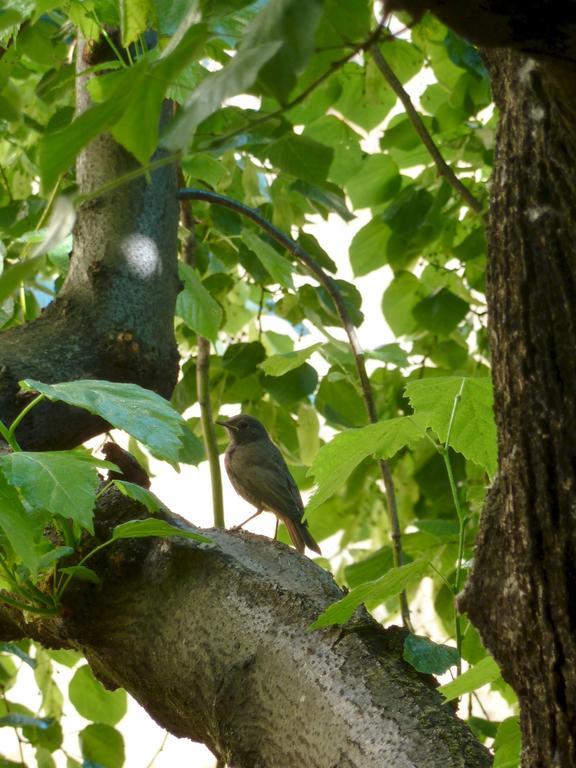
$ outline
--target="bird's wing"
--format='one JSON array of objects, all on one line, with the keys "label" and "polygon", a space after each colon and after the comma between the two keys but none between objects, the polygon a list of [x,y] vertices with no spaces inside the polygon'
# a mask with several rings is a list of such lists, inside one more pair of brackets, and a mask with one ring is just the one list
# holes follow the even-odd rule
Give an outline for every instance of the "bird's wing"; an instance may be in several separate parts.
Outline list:
[{"label": "bird's wing", "polygon": [[263,452],[260,444],[249,444],[242,446],[242,450],[237,450],[234,455],[234,465],[231,469],[250,496],[260,501],[263,507],[284,516],[300,519],[303,513],[303,503],[298,489],[279,450],[271,441]]}]

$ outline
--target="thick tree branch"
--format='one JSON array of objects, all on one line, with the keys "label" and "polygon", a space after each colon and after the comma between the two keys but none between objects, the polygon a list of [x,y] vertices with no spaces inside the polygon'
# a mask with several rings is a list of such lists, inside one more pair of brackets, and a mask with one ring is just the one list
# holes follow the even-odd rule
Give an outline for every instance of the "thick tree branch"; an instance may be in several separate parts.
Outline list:
[{"label": "thick tree branch", "polygon": [[[287,546],[246,532],[227,532],[214,529],[206,532],[212,542],[207,544],[178,539],[140,539],[111,546],[90,561],[102,579],[101,587],[79,583],[67,593],[65,609],[57,619],[37,619],[28,624],[13,608],[0,608],[0,628],[5,630],[3,639],[28,635],[48,646],[81,648],[98,676],[109,686],[124,686],[162,726],[176,735],[204,742],[221,760],[238,767],[327,768],[331,766],[375,768],[390,764],[400,768],[485,768],[491,758],[433,688],[432,681],[416,673],[402,658],[403,629],[384,630],[362,610],[346,626],[311,632],[308,627],[319,613],[342,594],[328,573]],[[97,540],[108,539],[112,527],[128,518],[143,517],[133,503],[111,490],[101,500],[97,518]],[[166,519],[189,530],[191,525],[166,513]]]},{"label": "thick tree branch", "polygon": [[414,106],[409,95],[405,90],[381,52],[377,45],[373,45],[369,51],[379,70],[403,105],[408,117],[434,162],[440,175],[448,182],[470,208],[478,213],[482,212],[483,206],[457,176],[450,166],[446,162],[427,129],[420,115]]}]

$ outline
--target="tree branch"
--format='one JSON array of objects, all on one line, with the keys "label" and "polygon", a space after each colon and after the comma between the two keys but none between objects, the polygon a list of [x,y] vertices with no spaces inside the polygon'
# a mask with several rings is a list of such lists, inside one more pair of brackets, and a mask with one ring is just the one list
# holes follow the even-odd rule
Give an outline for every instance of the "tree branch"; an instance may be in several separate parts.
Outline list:
[{"label": "tree branch", "polygon": [[[329,764],[350,768],[373,768],[384,765],[426,768],[488,768],[491,757],[435,690],[433,679],[419,674],[401,658],[405,632],[399,628],[383,629],[361,609],[347,625],[311,632],[308,625],[342,593],[327,572],[286,545],[244,531],[228,532],[214,529],[206,532],[211,544],[181,539],[137,539],[115,543],[92,558],[91,566],[101,578],[101,587],[73,581],[60,617],[30,621],[13,609],[0,607],[0,630],[18,626],[21,636],[29,636],[46,646],[82,649],[96,675],[109,687],[121,686],[131,693],[161,726],[177,736],[204,742],[221,761],[237,767],[326,768]],[[114,525],[147,514],[112,488],[100,498],[96,518],[96,538],[89,545],[108,539]],[[165,511],[161,517],[186,530],[198,529]]]},{"label": "tree branch", "polygon": [[478,213],[483,212],[483,207],[480,202],[460,180],[444,159],[426,127],[420,115],[414,106],[409,95],[405,90],[375,43],[370,49],[370,53],[377,67],[403,105],[408,117],[434,162],[440,175],[449,183],[471,209]]},{"label": "tree branch", "polygon": [[[217,193],[198,189],[185,188],[179,191],[180,199],[201,200],[228,208],[250,219],[302,263],[327,291],[334,302],[343,327],[347,335],[354,360],[368,417],[371,423],[376,423],[378,419],[371,386],[366,369],[364,355],[344,300],[336,282],[302,247],[263,217],[257,210]],[[397,567],[403,563],[401,543],[401,535],[392,476],[387,462],[380,460],[379,465],[387,497],[387,509],[391,535],[394,563]],[[405,592],[401,592],[400,601],[402,619],[405,626],[411,630],[410,614]]]}]

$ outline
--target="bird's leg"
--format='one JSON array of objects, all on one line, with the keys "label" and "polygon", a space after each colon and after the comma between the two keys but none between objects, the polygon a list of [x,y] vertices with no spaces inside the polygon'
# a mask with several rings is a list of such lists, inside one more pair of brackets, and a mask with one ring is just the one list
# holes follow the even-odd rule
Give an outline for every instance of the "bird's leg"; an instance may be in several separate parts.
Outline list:
[{"label": "bird's leg", "polygon": [[247,519],[240,524],[235,526],[229,530],[234,531],[242,529],[244,525],[257,516],[260,515],[263,510],[262,508],[257,508],[257,511]]},{"label": "bird's leg", "polygon": [[279,519],[277,516],[276,519],[275,531],[273,539],[277,541],[277,537],[279,525]]}]

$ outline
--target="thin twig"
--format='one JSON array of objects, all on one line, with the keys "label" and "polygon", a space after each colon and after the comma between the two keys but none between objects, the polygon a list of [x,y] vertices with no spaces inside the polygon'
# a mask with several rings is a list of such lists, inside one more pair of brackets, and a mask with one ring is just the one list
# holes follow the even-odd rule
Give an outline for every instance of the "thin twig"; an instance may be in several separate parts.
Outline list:
[{"label": "thin twig", "polygon": [[[214,192],[198,189],[185,188],[179,191],[179,199],[199,200],[229,208],[251,220],[302,263],[326,290],[334,302],[353,355],[367,413],[371,423],[376,423],[378,419],[372,390],[366,369],[364,355],[341,292],[334,278],[327,274],[317,262],[297,243],[267,220],[256,210],[240,202]],[[394,563],[397,567],[403,563],[401,544],[401,538],[394,487],[388,463],[380,459],[379,464],[388,502],[387,507],[391,535]],[[402,592],[400,598],[401,613],[404,626],[412,631],[406,594]]]},{"label": "thin twig", "polygon": [[224,528],[225,524],[221,473],[218,450],[211,407],[209,377],[210,343],[208,339],[198,335],[198,351],[196,365],[197,394],[201,413],[201,422],[205,448],[210,468],[214,525],[219,528]]},{"label": "thin twig", "polygon": [[478,213],[484,212],[483,206],[480,202],[460,180],[444,159],[426,127],[420,115],[414,106],[410,97],[375,43],[370,49],[370,53],[377,67],[403,105],[408,117],[434,162],[440,175],[450,184],[472,210]]},{"label": "thin twig", "polygon": [[[213,507],[213,518],[215,527],[225,528],[225,521],[222,482],[218,448],[211,405],[210,390],[210,341],[202,336],[198,335],[198,349],[196,363],[196,383],[204,445],[209,466]],[[191,206],[182,203],[181,208],[182,220],[189,232],[184,245],[183,253],[184,261],[194,267],[196,248],[196,243],[194,235]]]},{"label": "thin twig", "polygon": [[385,23],[381,21],[366,40],[353,46],[352,50],[344,56],[330,63],[327,69],[301,92],[290,101],[273,111],[246,122],[241,126],[226,134],[210,144],[211,147],[216,147],[231,138],[275,117],[282,115],[302,103],[309,95],[360,52],[370,50],[380,38]]}]

